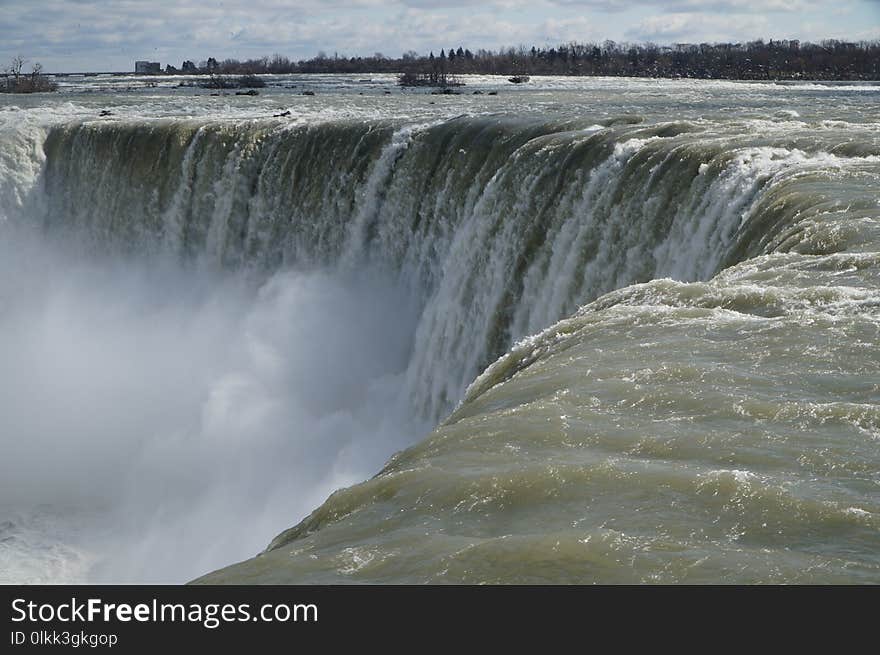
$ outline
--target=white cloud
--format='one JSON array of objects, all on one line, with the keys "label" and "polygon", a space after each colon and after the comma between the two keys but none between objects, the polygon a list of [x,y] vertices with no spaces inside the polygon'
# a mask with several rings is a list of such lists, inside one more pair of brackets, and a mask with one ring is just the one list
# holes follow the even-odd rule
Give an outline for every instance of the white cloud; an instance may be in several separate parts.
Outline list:
[{"label": "white cloud", "polygon": [[[630,10],[639,7],[657,8],[671,13],[704,12],[795,12],[823,6],[822,0],[643,0],[639,2],[632,2],[628,0],[549,0],[551,4],[569,6],[579,6],[608,12]],[[837,4],[847,4],[853,0],[840,0]]]},{"label": "white cloud", "polygon": [[[818,0],[587,0],[497,0],[487,3],[456,0],[155,0],[0,0],[3,5],[4,38],[0,42],[0,64],[18,54],[44,63],[49,70],[128,70],[135,59],[147,58],[178,64],[184,58],[199,60],[210,56],[244,58],[281,53],[297,59],[312,56],[319,50],[355,55],[381,51],[388,55],[460,45],[473,49],[576,41],[605,40],[706,41],[766,38],[788,31],[799,38],[864,38],[880,21],[865,20],[866,13],[880,8],[878,0],[836,0],[832,6]],[[818,26],[819,34],[801,27],[807,23]]]},{"label": "white cloud", "polygon": [[736,41],[751,39],[767,33],[770,24],[766,17],[758,15],[739,14],[733,15],[717,15],[693,13],[677,13],[651,16],[643,20],[634,28],[626,32],[630,39],[642,41],[653,41],[662,43],[691,41],[696,42]]}]

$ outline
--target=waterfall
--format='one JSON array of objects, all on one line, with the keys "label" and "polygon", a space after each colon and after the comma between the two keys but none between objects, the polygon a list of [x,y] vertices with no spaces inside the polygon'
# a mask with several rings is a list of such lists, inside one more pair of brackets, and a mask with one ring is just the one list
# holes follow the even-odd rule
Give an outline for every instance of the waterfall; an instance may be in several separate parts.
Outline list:
[{"label": "waterfall", "polygon": [[[754,254],[740,237],[768,238],[756,211],[768,189],[828,161],[819,154],[713,131],[685,121],[646,126],[634,118],[597,124],[487,116],[418,125],[355,121],[289,127],[267,122],[205,123],[163,120],[140,123],[74,123],[53,128],[46,137],[42,190],[46,205],[44,221],[52,230],[72,231],[100,250],[163,254],[220,268],[266,273],[284,268],[358,270],[368,266],[396,277],[420,307],[406,382],[418,412],[436,422],[457,403],[470,381],[518,339],[538,331],[612,289],[667,276],[684,281],[707,279],[739,255]],[[773,227],[791,222],[792,212]]]}]

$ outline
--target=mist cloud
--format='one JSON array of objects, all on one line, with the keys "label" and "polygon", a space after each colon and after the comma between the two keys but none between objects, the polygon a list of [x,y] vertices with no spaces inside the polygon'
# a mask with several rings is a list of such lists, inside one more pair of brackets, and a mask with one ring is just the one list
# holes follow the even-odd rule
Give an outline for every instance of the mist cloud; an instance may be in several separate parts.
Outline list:
[{"label": "mist cloud", "polygon": [[[183,582],[206,571],[258,553],[278,531],[297,522],[336,489],[374,475],[391,453],[419,439],[429,427],[410,419],[401,381],[410,352],[416,314],[390,281],[363,272],[355,279],[328,272],[282,272],[259,284],[237,275],[187,270],[171,263],[89,257],[5,234],[0,246],[0,360],[5,364],[0,386],[0,449],[0,521],[16,539],[27,539],[27,526],[48,514],[60,525],[88,526],[81,536],[71,529],[52,546],[87,553],[89,580],[123,582]],[[46,550],[31,546],[24,552],[37,559],[48,557]]]}]

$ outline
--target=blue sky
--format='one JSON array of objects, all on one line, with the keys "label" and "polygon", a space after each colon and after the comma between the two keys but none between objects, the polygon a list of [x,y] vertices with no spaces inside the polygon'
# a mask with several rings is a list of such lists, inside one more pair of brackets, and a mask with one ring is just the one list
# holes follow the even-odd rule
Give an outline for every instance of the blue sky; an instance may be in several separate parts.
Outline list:
[{"label": "blue sky", "polygon": [[48,71],[130,71],[136,58],[178,64],[185,58],[201,61],[209,57],[242,59],[280,53],[296,59],[314,56],[320,51],[350,55],[380,52],[393,57],[411,49],[420,52],[460,46],[473,49],[521,45],[545,45],[571,41],[652,41],[656,43],[734,41],[775,38],[871,40],[880,38],[880,0],[650,0],[642,3],[619,0],[498,0],[490,3],[465,0],[213,0],[0,0],[0,68],[18,54],[30,62],[41,61]]}]

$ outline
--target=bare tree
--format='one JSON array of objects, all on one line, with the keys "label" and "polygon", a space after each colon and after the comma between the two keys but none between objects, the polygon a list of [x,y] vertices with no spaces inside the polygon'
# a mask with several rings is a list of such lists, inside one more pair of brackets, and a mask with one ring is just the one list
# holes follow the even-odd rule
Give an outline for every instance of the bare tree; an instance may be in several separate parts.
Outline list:
[{"label": "bare tree", "polygon": [[16,83],[17,83],[21,76],[21,72],[26,61],[20,56],[13,57],[12,63],[8,70],[13,77]]},{"label": "bare tree", "polygon": [[0,91],[12,93],[27,93],[53,91],[57,90],[57,85],[43,73],[43,66],[38,62],[34,64],[30,74],[24,74],[23,70],[26,60],[20,56],[16,56],[4,71],[6,79],[4,87],[0,87]]},{"label": "bare tree", "polygon": [[31,82],[32,86],[36,87],[39,79],[43,77],[43,67],[41,63],[37,62],[32,66],[31,78]]}]

